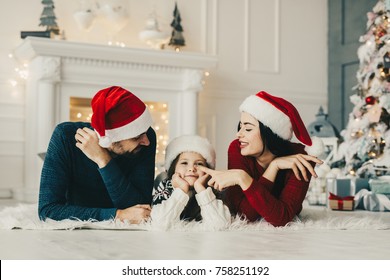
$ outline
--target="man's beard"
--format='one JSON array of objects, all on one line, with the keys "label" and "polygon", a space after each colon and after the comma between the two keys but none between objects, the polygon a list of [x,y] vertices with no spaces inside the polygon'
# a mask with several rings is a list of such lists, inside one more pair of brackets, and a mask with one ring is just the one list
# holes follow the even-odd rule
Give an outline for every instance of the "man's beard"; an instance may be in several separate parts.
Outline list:
[{"label": "man's beard", "polygon": [[143,148],[143,147],[144,146],[140,145],[138,146],[134,149],[131,151],[120,154],[117,154],[113,152],[111,152],[113,158],[114,157],[121,157],[132,158],[136,156]]}]

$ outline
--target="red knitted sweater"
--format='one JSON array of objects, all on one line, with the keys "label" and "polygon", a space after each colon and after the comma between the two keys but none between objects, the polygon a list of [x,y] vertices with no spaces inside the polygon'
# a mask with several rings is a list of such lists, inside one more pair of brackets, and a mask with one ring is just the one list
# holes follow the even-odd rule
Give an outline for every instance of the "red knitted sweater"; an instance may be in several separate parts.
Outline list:
[{"label": "red knitted sweater", "polygon": [[[255,221],[262,217],[268,222],[275,226],[284,226],[293,219],[295,215],[299,214],[302,209],[302,203],[305,198],[308,189],[309,183],[303,180],[298,180],[291,169],[284,170],[280,170],[274,182],[268,180],[262,176],[265,170],[259,165],[254,157],[241,156],[239,142],[236,138],[230,145],[228,151],[228,169],[241,169],[247,172],[253,178],[253,182],[247,190],[243,191],[240,186],[234,186],[230,187],[225,190],[225,203],[233,214],[244,214],[249,221]],[[306,154],[303,144],[291,143],[292,154],[302,153]],[[309,180],[312,175],[308,172]]]}]

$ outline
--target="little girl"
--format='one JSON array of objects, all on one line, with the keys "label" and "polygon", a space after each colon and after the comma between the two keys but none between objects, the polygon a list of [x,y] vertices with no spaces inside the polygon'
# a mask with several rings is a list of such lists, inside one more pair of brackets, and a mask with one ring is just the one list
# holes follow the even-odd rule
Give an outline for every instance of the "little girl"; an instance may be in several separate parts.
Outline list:
[{"label": "little girl", "polygon": [[231,216],[229,211],[222,201],[216,197],[217,191],[207,186],[209,176],[196,168],[199,166],[204,166],[215,169],[215,152],[208,140],[197,135],[185,135],[173,139],[166,148],[165,163],[165,167],[167,171],[167,178],[161,181],[153,190],[153,207],[151,213],[152,223],[158,227],[167,230],[180,220],[189,220],[202,221],[206,228],[213,230],[218,230],[227,226],[231,221]]}]

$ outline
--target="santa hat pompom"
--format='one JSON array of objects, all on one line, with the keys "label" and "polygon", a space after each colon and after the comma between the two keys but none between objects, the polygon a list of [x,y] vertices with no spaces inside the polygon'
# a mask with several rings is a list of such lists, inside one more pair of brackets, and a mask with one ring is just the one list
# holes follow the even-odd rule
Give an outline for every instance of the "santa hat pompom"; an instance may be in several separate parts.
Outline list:
[{"label": "santa hat pompom", "polygon": [[111,146],[112,142],[109,137],[105,136],[101,137],[100,137],[99,141],[99,145],[104,148],[107,148]]},{"label": "santa hat pompom", "polygon": [[315,136],[311,138],[311,142],[312,142],[311,146],[306,145],[305,150],[308,154],[309,155],[317,157],[323,154],[324,152],[324,144],[322,140],[318,137],[315,137]]}]

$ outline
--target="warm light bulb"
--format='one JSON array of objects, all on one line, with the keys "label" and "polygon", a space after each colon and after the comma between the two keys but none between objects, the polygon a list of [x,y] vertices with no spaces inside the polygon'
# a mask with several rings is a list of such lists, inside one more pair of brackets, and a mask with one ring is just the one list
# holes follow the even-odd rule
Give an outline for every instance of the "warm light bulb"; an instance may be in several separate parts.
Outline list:
[{"label": "warm light bulb", "polygon": [[16,83],[18,82],[14,80],[10,80],[10,84],[14,87],[16,87],[18,83]]}]

